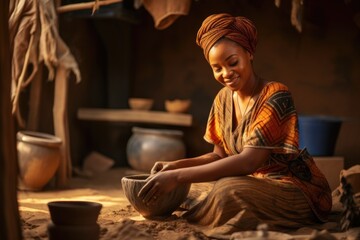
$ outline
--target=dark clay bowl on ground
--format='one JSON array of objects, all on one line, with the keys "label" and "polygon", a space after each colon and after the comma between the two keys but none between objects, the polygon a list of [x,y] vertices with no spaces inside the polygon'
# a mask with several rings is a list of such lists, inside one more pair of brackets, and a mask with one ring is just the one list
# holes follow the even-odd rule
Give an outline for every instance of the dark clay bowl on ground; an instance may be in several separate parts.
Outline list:
[{"label": "dark clay bowl on ground", "polygon": [[139,191],[145,184],[149,174],[142,174],[138,175],[127,176],[123,177],[121,181],[123,190],[127,198],[131,204],[143,217],[151,219],[152,218],[162,217],[169,216],[183,203],[187,196],[190,189],[191,184],[185,184],[181,185],[176,189],[168,193],[161,196],[152,204],[148,206],[138,196]]},{"label": "dark clay bowl on ground", "polygon": [[87,225],[56,225],[53,223],[49,223],[48,228],[47,226],[49,240],[98,240],[99,238],[100,232],[100,228],[99,224]]},{"label": "dark clay bowl on ground", "polygon": [[48,206],[52,222],[56,225],[93,225],[97,224],[97,220],[101,210],[102,204],[94,202],[82,201],[54,201],[48,203]]}]

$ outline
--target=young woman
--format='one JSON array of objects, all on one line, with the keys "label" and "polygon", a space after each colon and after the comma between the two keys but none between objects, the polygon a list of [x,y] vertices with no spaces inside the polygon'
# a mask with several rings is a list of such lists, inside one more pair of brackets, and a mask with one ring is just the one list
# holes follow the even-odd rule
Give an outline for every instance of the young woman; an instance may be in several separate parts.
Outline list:
[{"label": "young woman", "polygon": [[213,152],[196,157],[169,162],[157,162],[152,169],[153,176],[138,194],[150,205],[158,196],[176,188],[178,184],[215,181],[213,189],[205,199],[184,214],[188,221],[210,227],[209,235],[229,234],[236,231],[256,229],[258,223],[267,223],[270,229],[287,228],[295,228],[324,221],[331,209],[332,202],[330,188],[324,176],[319,170],[306,150],[298,150],[298,118],[291,94],[286,86],[281,83],[267,81],[256,74],[253,68],[253,61],[257,40],[257,30],[249,19],[242,17],[234,17],[228,14],[214,14],[205,19],[197,34],[197,44],[203,49],[205,57],[212,69],[214,77],[223,87],[215,98],[209,116],[204,139],[214,145]]}]

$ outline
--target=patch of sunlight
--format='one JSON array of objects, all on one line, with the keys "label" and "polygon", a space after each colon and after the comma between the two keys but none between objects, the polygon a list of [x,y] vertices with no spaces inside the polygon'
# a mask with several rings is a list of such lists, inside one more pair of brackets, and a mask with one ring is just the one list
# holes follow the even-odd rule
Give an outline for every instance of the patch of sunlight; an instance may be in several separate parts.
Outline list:
[{"label": "patch of sunlight", "polygon": [[131,220],[138,221],[142,221],[147,220],[141,215],[136,216],[130,217]]},{"label": "patch of sunlight", "polygon": [[47,204],[48,202],[55,201],[92,201],[101,203],[104,206],[113,206],[118,205],[122,202],[126,202],[127,201],[123,198],[119,198],[106,196],[100,195],[95,196],[91,195],[92,196],[79,196],[75,197],[53,198],[32,198],[20,199],[17,201],[21,204],[33,203],[36,204]]},{"label": "patch of sunlight", "polygon": [[34,212],[50,213],[47,211],[38,209],[26,207],[20,206],[19,209],[19,211]]}]

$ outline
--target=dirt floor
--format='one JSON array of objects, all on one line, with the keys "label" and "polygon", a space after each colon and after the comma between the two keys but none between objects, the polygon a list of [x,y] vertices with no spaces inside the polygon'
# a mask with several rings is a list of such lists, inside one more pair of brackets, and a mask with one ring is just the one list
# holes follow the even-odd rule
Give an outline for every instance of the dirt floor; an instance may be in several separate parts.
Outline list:
[{"label": "dirt floor", "polygon": [[121,177],[140,173],[134,170],[123,168],[116,168],[97,175],[91,178],[77,177],[72,178],[68,189],[60,190],[55,190],[47,189],[37,192],[23,191],[19,191],[18,198],[21,219],[23,226],[23,233],[24,239],[48,239],[47,226],[51,222],[47,204],[48,202],[62,200],[76,200],[100,202],[103,206],[97,222],[101,228],[100,239],[117,239],[121,240],[130,239],[204,239],[210,239],[185,222],[184,220],[178,219],[175,215],[160,221],[155,221],[144,219],[130,204],[122,191],[121,182]]},{"label": "dirt floor", "polygon": [[[100,235],[100,239],[143,240],[155,239],[164,240],[203,240],[211,239],[202,234],[197,227],[189,224],[175,215],[163,220],[152,220],[144,219],[130,204],[122,191],[121,184],[121,177],[136,174],[140,172],[125,168],[115,168],[89,178],[81,177],[74,177],[72,178],[68,189],[60,190],[55,190],[48,188],[38,192],[23,191],[19,191],[18,195],[18,199],[24,239],[48,239],[47,226],[51,222],[47,204],[48,202],[58,200],[79,200],[99,202],[103,205],[98,221],[101,229]],[[335,238],[320,238],[323,239],[360,239],[348,236],[359,236],[360,229],[351,229],[357,233],[332,233],[330,237]],[[302,229],[293,234],[294,239],[321,239],[310,237],[314,233],[314,229]]]}]

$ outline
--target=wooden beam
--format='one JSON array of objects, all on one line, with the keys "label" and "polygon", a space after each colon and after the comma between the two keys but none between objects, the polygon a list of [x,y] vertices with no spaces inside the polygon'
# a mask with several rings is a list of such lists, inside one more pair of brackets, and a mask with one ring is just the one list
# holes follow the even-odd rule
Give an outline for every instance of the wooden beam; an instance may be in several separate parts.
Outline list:
[{"label": "wooden beam", "polygon": [[183,114],[171,113],[159,111],[143,111],[124,109],[99,109],[83,108],[79,109],[77,115],[80,120],[101,121],[119,122],[130,123],[142,123],[163,124],[167,125],[188,126],[192,126],[192,116],[189,114]]},{"label": "wooden beam", "polygon": [[101,0],[103,1],[98,1],[98,3],[95,1],[91,2],[77,3],[64,5],[57,7],[57,11],[58,13],[62,13],[80,10],[90,9],[94,9],[96,2],[98,5],[98,7],[112,4],[122,2],[122,0]]},{"label": "wooden beam", "polygon": [[53,119],[55,136],[56,136],[63,140],[60,149],[62,156],[57,174],[56,182],[56,186],[60,188],[68,187],[72,172],[72,164],[70,150],[70,142],[69,131],[67,107],[68,91],[68,78],[69,70],[64,67],[63,65],[59,65],[56,71],[54,96],[53,113]]},{"label": "wooden beam", "polygon": [[11,62],[8,24],[9,8],[9,0],[2,0],[0,3],[0,36],[6,36],[0,38],[0,112],[1,115],[0,120],[0,200],[0,239],[5,239],[18,240],[22,239],[17,198],[17,188],[18,168],[16,150],[16,142],[13,116],[11,112],[10,92],[11,80]]}]

